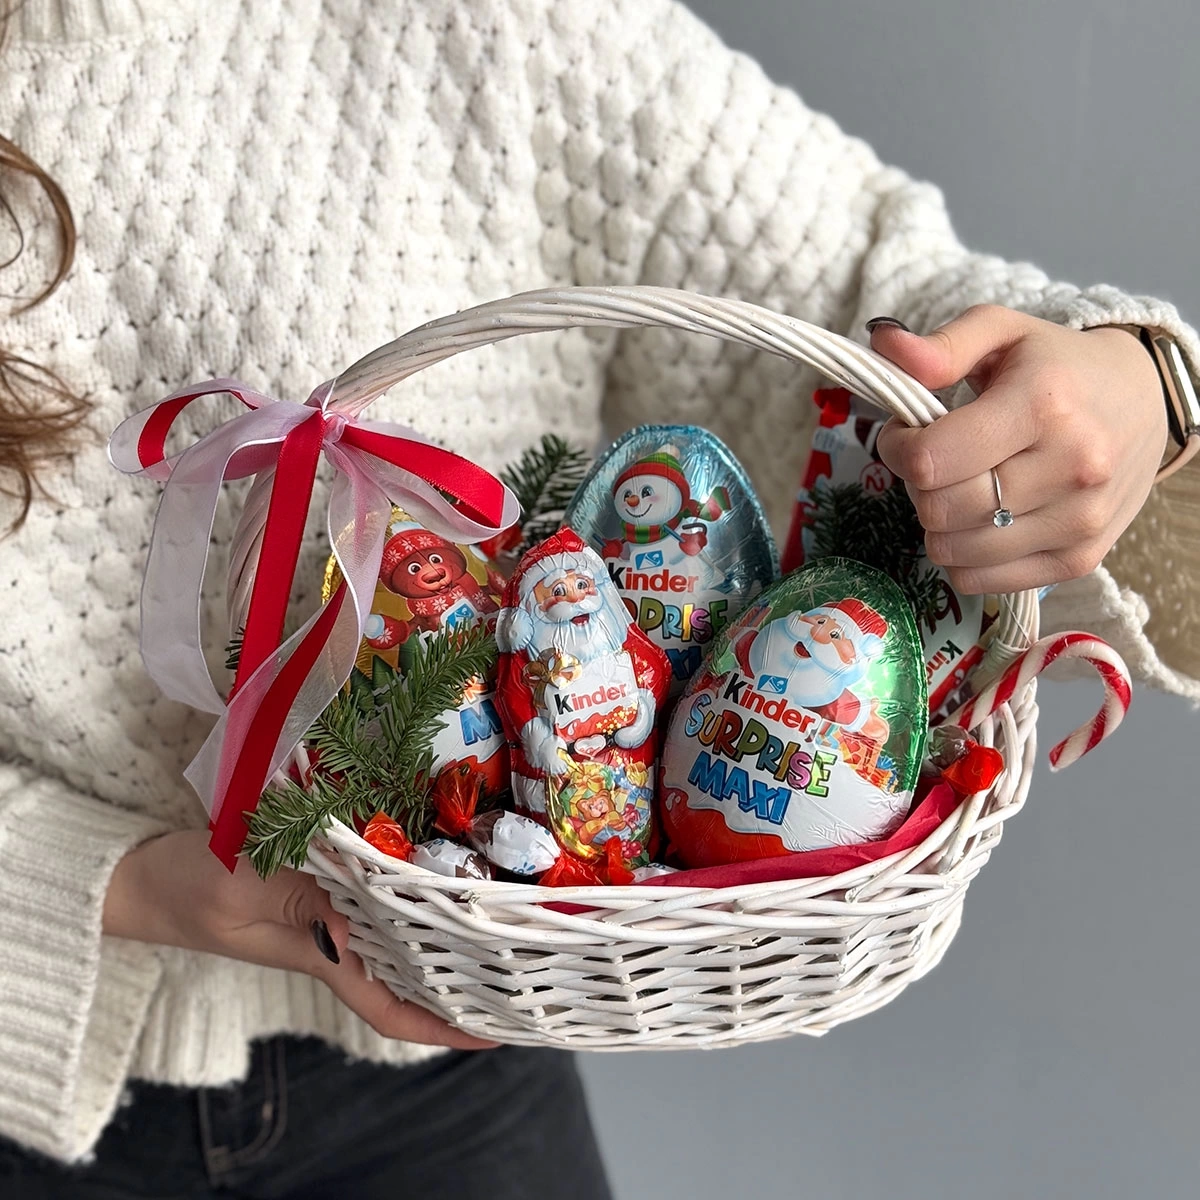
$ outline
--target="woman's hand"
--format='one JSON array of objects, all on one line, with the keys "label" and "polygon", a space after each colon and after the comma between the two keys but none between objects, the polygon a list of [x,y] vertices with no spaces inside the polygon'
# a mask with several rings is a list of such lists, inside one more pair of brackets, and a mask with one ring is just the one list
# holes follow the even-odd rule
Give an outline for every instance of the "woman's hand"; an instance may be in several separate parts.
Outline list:
[{"label": "woman's hand", "polygon": [[348,920],[334,910],[329,898],[312,876],[286,869],[263,881],[244,858],[231,875],[207,849],[207,832],[187,831],[163,835],[142,844],[120,860],[110,881],[103,912],[103,931],[113,936],[213,953],[271,967],[306,973],[324,982],[342,1002],[384,1037],[464,1049],[479,1049],[492,1045],[460,1031],[415,1004],[401,1002],[380,980],[368,981],[359,957],[347,951]]},{"label": "woman's hand", "polygon": [[[883,462],[905,482],[926,532],[926,548],[931,560],[947,568],[952,583],[962,593],[1007,592],[1048,585],[1084,575],[1096,567],[1140,509],[1152,485],[1167,440],[1166,412],[1156,368],[1136,337],[1118,328],[1078,332],[1005,308],[980,305],[923,338],[895,324],[873,324],[871,347],[931,389],[947,388],[966,378],[978,398],[921,431],[892,420],[880,433],[877,446]],[[997,528],[992,519],[998,506],[991,468],[997,468],[1005,507],[1015,516],[1011,526]]]}]

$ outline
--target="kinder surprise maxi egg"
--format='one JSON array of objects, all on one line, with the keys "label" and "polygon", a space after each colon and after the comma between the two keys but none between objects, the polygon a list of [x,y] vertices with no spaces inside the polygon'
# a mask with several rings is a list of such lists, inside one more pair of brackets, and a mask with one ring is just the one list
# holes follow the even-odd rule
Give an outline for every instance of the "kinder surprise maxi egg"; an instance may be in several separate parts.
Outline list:
[{"label": "kinder surprise maxi egg", "polygon": [[746,474],[730,450],[713,434],[694,426],[641,426],[623,436],[595,463],[573,498],[563,520],[599,552],[609,576],[637,625],[668,655],[672,669],[672,691],[676,696],[701,663],[711,641],[777,575],[775,546],[760,504]]},{"label": "kinder surprise maxi egg", "polygon": [[927,731],[926,679],[920,638],[911,609],[896,585],[886,575],[851,560],[827,557],[776,582],[718,637],[705,664],[689,683],[674,712],[664,746],[661,769],[661,814],[665,832],[687,866],[703,867],[878,839],[893,832],[906,816],[919,773]]},{"label": "kinder surprise maxi egg", "polygon": [[[397,508],[389,525],[371,612],[366,623],[351,687],[376,686],[387,673],[406,670],[416,639],[429,638],[437,632],[483,622],[494,630],[505,582],[496,565],[474,547],[453,543],[421,526]],[[509,762],[503,728],[494,703],[494,680],[479,677],[467,685],[459,709],[445,715],[445,728],[435,736],[432,748],[436,769],[450,762],[465,763],[482,777],[485,795],[500,795],[509,788]],[[326,571],[325,600],[341,581],[335,558],[331,557]]]}]

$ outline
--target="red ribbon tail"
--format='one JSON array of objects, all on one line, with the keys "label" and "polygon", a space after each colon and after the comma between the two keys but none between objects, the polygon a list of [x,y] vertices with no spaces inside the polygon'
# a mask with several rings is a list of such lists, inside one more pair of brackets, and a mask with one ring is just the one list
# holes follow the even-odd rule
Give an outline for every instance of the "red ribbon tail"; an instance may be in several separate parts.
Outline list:
[{"label": "red ribbon tail", "polygon": [[307,677],[323,651],[346,596],[344,583],[330,599],[309,631],[286,662],[250,720],[217,817],[211,828],[210,848],[229,870],[233,870],[248,833],[247,817],[254,811],[266,783],[272,755],[292,705]]},{"label": "red ribbon tail", "polygon": [[[235,699],[243,683],[274,653],[281,642],[290,592],[302,546],[303,534],[324,435],[320,414],[314,412],[313,418],[298,425],[287,435],[280,448],[263,534],[263,539],[232,695]],[[326,611],[286,664],[264,698],[260,710],[252,716],[245,737],[231,740],[241,748],[238,759],[232,766],[225,798],[214,824],[210,846],[226,867],[232,871],[248,831],[243,815],[253,812],[267,780],[270,760],[291,703],[320,652],[333,622]],[[291,692],[284,697],[285,681],[291,680],[305,662]],[[234,717],[232,712],[225,737],[230,742]],[[312,642],[317,629],[323,630],[323,637]]]},{"label": "red ribbon tail", "polygon": [[302,546],[304,530],[323,441],[323,428],[320,416],[314,412],[314,417],[300,424],[287,435],[280,448],[263,534],[263,540],[248,612],[233,694],[276,649],[281,642],[289,597]]}]

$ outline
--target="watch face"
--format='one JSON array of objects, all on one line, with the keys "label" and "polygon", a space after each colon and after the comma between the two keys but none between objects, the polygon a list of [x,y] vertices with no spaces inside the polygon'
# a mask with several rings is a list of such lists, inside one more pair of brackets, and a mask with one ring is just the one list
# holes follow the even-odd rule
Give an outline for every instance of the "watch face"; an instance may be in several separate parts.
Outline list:
[{"label": "watch face", "polygon": [[1172,437],[1182,447],[1190,437],[1200,433],[1200,402],[1178,345],[1171,339],[1164,337],[1155,337],[1154,343],[1168,401],[1168,418]]}]

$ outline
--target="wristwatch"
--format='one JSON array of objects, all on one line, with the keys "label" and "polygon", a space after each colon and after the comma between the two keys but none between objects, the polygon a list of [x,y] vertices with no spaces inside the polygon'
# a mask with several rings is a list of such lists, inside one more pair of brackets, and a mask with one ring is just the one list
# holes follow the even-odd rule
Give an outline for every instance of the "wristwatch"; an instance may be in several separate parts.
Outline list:
[{"label": "wristwatch", "polygon": [[1200,452],[1200,399],[1175,339],[1161,330],[1138,326],[1117,325],[1122,329],[1139,338],[1156,366],[1160,379],[1166,406],[1170,436],[1178,448],[1175,454],[1161,466],[1156,476],[1156,483],[1167,478]]}]

